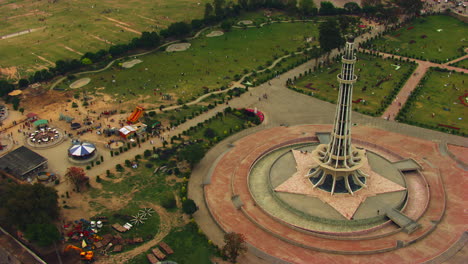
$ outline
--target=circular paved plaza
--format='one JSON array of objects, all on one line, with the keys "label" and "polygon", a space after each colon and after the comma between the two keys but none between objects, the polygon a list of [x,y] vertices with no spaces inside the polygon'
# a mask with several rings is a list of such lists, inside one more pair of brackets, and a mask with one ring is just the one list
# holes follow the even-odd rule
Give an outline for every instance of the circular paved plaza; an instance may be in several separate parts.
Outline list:
[{"label": "circular paved plaza", "polygon": [[[249,181],[249,175],[253,166],[261,156],[279,147],[291,144],[318,142],[315,132],[328,132],[333,128],[329,125],[302,125],[290,127],[274,127],[240,138],[218,158],[205,179],[204,186],[204,198],[210,214],[220,228],[225,232],[236,232],[244,234],[247,242],[251,247],[268,255],[270,260],[289,263],[347,263],[352,258],[361,263],[375,263],[377,255],[382,263],[421,263],[432,260],[440,262],[446,256],[455,254],[460,247],[464,245],[466,221],[464,210],[465,195],[463,191],[467,184],[460,181],[460,176],[467,174],[449,157],[441,154],[436,143],[368,127],[354,127],[353,132],[353,143],[379,155],[398,166],[409,160],[417,165],[418,169],[409,169],[404,173],[408,195],[407,200],[402,211],[405,215],[419,224],[420,228],[408,233],[388,219],[375,225],[364,225],[357,229],[331,229],[323,228],[327,223],[316,222],[315,224],[322,227],[321,231],[299,228],[264,208],[258,196],[254,199]],[[278,205],[276,213],[299,218]],[[450,200],[445,199],[450,192]]]}]

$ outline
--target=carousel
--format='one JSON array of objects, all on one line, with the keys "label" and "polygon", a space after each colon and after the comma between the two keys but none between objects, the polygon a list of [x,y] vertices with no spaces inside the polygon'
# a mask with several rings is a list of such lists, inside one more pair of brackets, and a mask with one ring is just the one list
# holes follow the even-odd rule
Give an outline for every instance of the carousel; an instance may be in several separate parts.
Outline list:
[{"label": "carousel", "polygon": [[48,127],[42,127],[37,130],[29,134],[29,140],[34,144],[47,144],[59,139],[60,137],[59,131],[57,129]]},{"label": "carousel", "polygon": [[68,151],[68,154],[71,159],[77,161],[89,161],[95,158],[96,156],[96,148],[94,144],[86,142],[81,142],[83,143],[76,144],[70,147]]}]

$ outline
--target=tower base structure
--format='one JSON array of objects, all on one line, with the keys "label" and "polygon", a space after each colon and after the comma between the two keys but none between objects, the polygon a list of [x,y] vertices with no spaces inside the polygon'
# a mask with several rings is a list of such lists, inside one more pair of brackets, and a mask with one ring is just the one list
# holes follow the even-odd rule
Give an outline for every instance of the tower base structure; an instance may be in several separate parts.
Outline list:
[{"label": "tower base structure", "polygon": [[[440,153],[436,143],[368,127],[354,127],[353,143],[358,150],[365,149],[368,163],[363,163],[359,170],[369,175],[366,188],[362,188],[353,195],[347,192],[331,195],[327,191],[311,187],[310,179],[304,176],[314,167],[312,153],[320,146],[316,132],[330,131],[330,125],[304,125],[289,127],[278,127],[264,130],[232,142],[232,147],[226,152],[227,143],[219,146],[220,152],[225,152],[218,158],[214,157],[204,161],[213,164],[208,175],[199,182],[190,181],[192,191],[203,182],[204,200],[196,201],[202,209],[206,204],[210,217],[215,220],[204,227],[205,220],[200,222],[200,227],[209,235],[215,224],[224,232],[236,232],[245,235],[246,242],[259,251],[262,258],[281,260],[290,263],[310,263],[345,262],[374,263],[377,255],[381,263],[402,263],[409,259],[415,264],[436,260],[441,256],[447,257],[447,252],[458,252],[451,247],[456,247],[466,240],[464,215],[458,212],[465,210],[463,201],[465,184],[459,181],[459,175],[465,173],[451,157]],[[299,180],[291,182],[291,190],[300,192],[300,179],[308,183],[307,190],[322,193],[322,197],[340,201],[353,201],[361,205],[353,216],[349,219],[336,211],[333,207],[319,198],[294,192],[275,191],[286,179],[295,177]],[[396,192],[382,192],[363,199],[362,195],[374,186],[384,189],[387,183],[373,185],[372,181],[380,179],[372,171],[389,181],[407,188]],[[298,201],[304,201],[304,207],[314,211],[299,211],[303,208],[291,208]],[[263,178],[254,176],[260,168],[270,176]],[[394,142],[405,142],[404,148]],[[312,147],[295,146],[304,143]],[[271,166],[264,163],[271,158]],[[289,199],[300,199],[288,204]],[[431,166],[420,166],[431,163]],[[402,178],[391,178],[396,175]],[[446,195],[445,190],[451,191]]]}]

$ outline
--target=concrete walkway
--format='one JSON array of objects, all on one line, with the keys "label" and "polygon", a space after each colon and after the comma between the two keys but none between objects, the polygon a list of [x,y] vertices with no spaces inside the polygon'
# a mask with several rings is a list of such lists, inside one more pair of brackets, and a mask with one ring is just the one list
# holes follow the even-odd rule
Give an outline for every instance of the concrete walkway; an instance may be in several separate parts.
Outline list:
[{"label": "concrete walkway", "polygon": [[404,105],[414,89],[415,89],[420,81],[424,76],[430,67],[437,67],[466,74],[468,73],[468,69],[461,68],[453,66],[449,66],[451,63],[468,58],[468,54],[457,59],[446,63],[442,64],[410,58],[366,49],[360,49],[360,51],[365,52],[377,52],[377,54],[381,55],[385,58],[391,58],[407,60],[415,62],[419,65],[418,66],[412,75],[407,81],[394,100],[387,108],[381,117],[390,120],[394,120],[396,116],[400,110]]}]

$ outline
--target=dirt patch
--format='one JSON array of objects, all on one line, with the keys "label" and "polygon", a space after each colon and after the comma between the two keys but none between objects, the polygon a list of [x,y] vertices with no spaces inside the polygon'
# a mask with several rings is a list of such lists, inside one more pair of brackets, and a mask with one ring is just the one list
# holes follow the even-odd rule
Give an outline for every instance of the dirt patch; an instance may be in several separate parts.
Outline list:
[{"label": "dirt patch", "polygon": [[171,52],[184,51],[188,49],[191,45],[190,43],[176,43],[178,44],[173,44],[169,46],[166,48],[166,52]]},{"label": "dirt patch", "polygon": [[215,37],[224,35],[224,32],[220,31],[214,31],[210,32],[210,33],[205,36],[207,37]]},{"label": "dirt patch", "polygon": [[13,33],[1,36],[0,35],[0,39],[5,39],[15,37],[22,35],[27,34],[40,30],[44,29],[46,27],[40,27],[42,28],[29,29]]},{"label": "dirt patch", "polygon": [[253,24],[253,21],[249,20],[241,20],[243,21],[239,21],[238,24],[239,25],[249,25]]},{"label": "dirt patch", "polygon": [[80,52],[73,49],[69,47],[64,45],[63,47],[68,50],[77,54],[81,56],[84,54]]},{"label": "dirt patch", "polygon": [[122,67],[125,68],[131,68],[137,64],[138,64],[144,61],[137,59],[133,59],[133,60],[122,63]]},{"label": "dirt patch", "polygon": [[19,77],[18,72],[16,67],[9,67],[5,68],[0,68],[0,76],[5,76],[7,80],[8,79],[19,79]]},{"label": "dirt patch", "polygon": [[110,21],[115,22],[122,25],[127,26],[131,26],[131,25],[121,21],[111,18],[105,16],[103,17]]},{"label": "dirt patch", "polygon": [[416,102],[416,108],[422,108],[423,106],[423,104],[419,102]]},{"label": "dirt patch", "polygon": [[54,67],[56,66],[55,63],[41,56],[34,53],[30,53],[32,54],[41,60],[46,62],[50,64]]},{"label": "dirt patch", "polygon": [[114,43],[110,41],[99,37],[94,35],[89,35],[92,37],[100,41],[105,42],[105,43],[114,45]]},{"label": "dirt patch", "polygon": [[69,87],[73,89],[80,88],[88,84],[91,80],[90,78],[83,78],[81,79],[80,79],[76,81],[71,84],[70,85]]},{"label": "dirt patch", "polygon": [[122,25],[120,24],[115,24],[115,26],[119,27],[127,31],[141,35],[142,34],[141,32],[130,28]]}]

